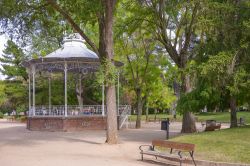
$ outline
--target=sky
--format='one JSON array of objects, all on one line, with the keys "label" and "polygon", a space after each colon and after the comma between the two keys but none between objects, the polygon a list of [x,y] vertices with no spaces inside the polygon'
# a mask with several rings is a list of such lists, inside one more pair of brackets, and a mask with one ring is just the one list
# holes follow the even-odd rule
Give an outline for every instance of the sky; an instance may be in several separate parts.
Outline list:
[{"label": "sky", "polygon": [[[7,41],[7,39],[4,35],[0,35],[0,58],[2,55],[2,51],[5,47],[5,45]],[[5,78],[0,72],[0,80],[3,80]],[[0,65],[1,67],[1,63]]]}]

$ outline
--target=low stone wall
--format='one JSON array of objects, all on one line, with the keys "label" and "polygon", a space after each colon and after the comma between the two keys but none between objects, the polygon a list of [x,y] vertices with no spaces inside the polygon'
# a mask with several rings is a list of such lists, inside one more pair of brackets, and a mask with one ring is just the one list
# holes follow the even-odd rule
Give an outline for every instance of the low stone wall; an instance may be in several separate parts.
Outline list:
[{"label": "low stone wall", "polygon": [[27,122],[27,129],[34,131],[74,131],[93,130],[105,130],[106,128],[106,117],[100,116],[83,116],[81,117],[28,117]]}]

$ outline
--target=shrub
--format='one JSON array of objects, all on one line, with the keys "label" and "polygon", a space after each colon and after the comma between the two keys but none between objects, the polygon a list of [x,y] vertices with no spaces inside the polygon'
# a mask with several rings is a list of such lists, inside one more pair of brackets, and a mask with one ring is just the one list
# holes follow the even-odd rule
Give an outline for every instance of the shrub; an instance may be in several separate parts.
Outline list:
[{"label": "shrub", "polygon": [[21,105],[16,108],[17,115],[20,115],[21,113],[25,113],[26,109],[27,110],[25,106],[23,105]]},{"label": "shrub", "polygon": [[0,118],[1,120],[4,116],[4,115],[1,111],[0,113]]},{"label": "shrub", "polygon": [[17,120],[23,123],[25,123],[27,119],[27,117],[25,116],[21,116],[17,118]]}]

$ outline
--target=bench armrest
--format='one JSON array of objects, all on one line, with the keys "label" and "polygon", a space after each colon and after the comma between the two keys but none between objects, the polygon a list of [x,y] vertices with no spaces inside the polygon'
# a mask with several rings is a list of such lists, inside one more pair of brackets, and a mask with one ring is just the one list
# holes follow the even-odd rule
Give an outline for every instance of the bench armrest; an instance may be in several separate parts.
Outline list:
[{"label": "bench armrest", "polygon": [[182,157],[182,153],[181,155],[182,151],[178,151],[178,154],[181,159]]},{"label": "bench armrest", "polygon": [[193,160],[194,155],[194,151],[184,151],[181,150],[177,151],[178,156],[181,158],[188,158],[188,153]]},{"label": "bench armrest", "polygon": [[153,150],[153,146],[151,145],[140,145],[139,148],[142,153],[145,147],[147,147],[152,150]]}]

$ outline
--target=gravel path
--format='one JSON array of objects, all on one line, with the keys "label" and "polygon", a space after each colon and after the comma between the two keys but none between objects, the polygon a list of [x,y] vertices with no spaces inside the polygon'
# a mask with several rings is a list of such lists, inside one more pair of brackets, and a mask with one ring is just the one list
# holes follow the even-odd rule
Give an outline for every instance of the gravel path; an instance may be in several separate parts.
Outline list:
[{"label": "gravel path", "polygon": [[[109,145],[105,144],[105,131],[95,131],[73,132],[42,132],[25,130],[25,124],[9,122],[5,120],[0,120],[0,166],[100,166],[140,166],[155,165],[155,162],[141,162],[139,153],[138,146],[142,144],[148,144],[153,139],[164,139],[166,135],[166,132],[160,130],[160,123],[143,123],[143,129],[128,129],[119,131],[120,144],[114,145]],[[170,130],[170,135],[172,136],[180,134],[181,123],[171,123]],[[160,163],[159,165],[170,165]],[[162,160],[166,163],[168,162]]]}]

